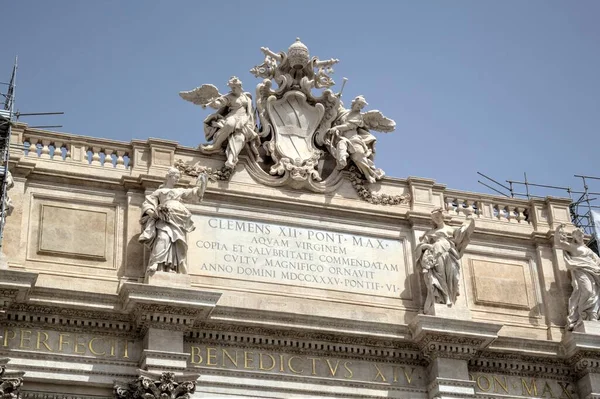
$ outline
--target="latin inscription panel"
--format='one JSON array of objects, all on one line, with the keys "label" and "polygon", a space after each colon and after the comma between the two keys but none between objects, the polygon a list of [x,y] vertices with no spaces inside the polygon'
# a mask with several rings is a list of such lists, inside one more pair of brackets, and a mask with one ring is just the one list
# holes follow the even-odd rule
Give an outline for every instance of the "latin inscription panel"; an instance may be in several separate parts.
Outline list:
[{"label": "latin inscription panel", "polygon": [[214,347],[197,344],[186,344],[184,351],[190,352],[189,366],[195,368],[218,369],[295,376],[311,377],[359,382],[365,382],[407,387],[417,390],[424,389],[426,384],[425,371],[422,367],[405,364],[400,364],[385,362],[380,363],[369,360],[295,354],[268,351],[256,349],[246,349],[230,347]]},{"label": "latin inscription panel", "polygon": [[197,229],[188,236],[188,258],[190,274],[213,276],[341,291],[354,293],[407,299],[411,299],[409,285],[405,284],[407,274],[404,239],[385,239],[364,235],[349,234],[335,231],[211,216],[193,215],[193,221]]}]

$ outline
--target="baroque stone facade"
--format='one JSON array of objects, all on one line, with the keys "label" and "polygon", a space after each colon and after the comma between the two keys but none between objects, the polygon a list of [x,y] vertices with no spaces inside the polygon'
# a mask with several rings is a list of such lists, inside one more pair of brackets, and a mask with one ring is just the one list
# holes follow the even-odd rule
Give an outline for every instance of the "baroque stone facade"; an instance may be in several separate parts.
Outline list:
[{"label": "baroque stone facade", "polygon": [[[287,52],[275,53],[264,47],[265,63],[251,70],[262,79],[257,98],[246,97],[237,78],[229,82],[233,94],[220,95],[213,85],[181,95],[219,110],[205,122],[208,144],[201,150],[158,139],[123,142],[45,131],[18,124],[12,130],[10,164],[14,185],[10,192],[13,209],[6,225],[4,250],[8,264],[0,273],[1,355],[10,360],[2,374],[3,396],[13,397],[23,371],[22,398],[239,398],[600,398],[600,327],[592,307],[582,305],[598,288],[571,286],[581,239],[569,222],[569,200],[554,198],[523,200],[457,191],[425,178],[389,178],[373,165],[370,128],[393,130],[393,120],[361,110],[367,102],[357,96],[351,109],[342,108],[327,72],[339,60],[311,58],[306,47],[297,41]],[[301,148],[302,159],[290,155],[291,143],[321,134]],[[288,120],[274,115],[303,115],[290,138]],[[575,281],[593,282],[593,264]],[[585,315],[569,309],[569,298]],[[320,97],[311,98],[312,89],[323,89]]]}]

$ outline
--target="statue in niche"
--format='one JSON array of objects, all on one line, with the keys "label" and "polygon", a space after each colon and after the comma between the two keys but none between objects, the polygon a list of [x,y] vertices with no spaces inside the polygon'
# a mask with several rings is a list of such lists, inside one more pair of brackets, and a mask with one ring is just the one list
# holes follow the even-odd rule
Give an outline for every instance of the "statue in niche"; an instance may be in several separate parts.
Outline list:
[{"label": "statue in niche", "polygon": [[459,294],[460,266],[460,260],[474,230],[474,220],[470,214],[461,227],[452,227],[445,224],[444,219],[443,208],[437,208],[430,214],[435,227],[427,232],[420,238],[420,242],[415,249],[415,256],[418,265],[420,265],[427,289],[427,296],[424,308],[426,314],[430,313],[434,303],[445,304],[450,307],[454,304]]},{"label": "statue in niche", "polygon": [[564,231],[564,225],[560,224],[555,231],[554,239],[555,247],[564,250],[564,257],[567,268],[570,272],[572,282],[573,292],[569,299],[568,307],[567,328],[571,331],[585,320],[597,321],[599,316],[600,306],[600,257],[584,244],[584,233],[579,229],[573,230],[571,242],[569,242]]},{"label": "statue in niche", "polygon": [[258,150],[256,146],[260,145],[260,140],[256,131],[255,112],[252,102],[252,96],[248,93],[243,91],[241,80],[234,76],[228,82],[231,91],[225,95],[220,94],[214,85],[206,84],[190,91],[179,92],[182,98],[195,104],[200,105],[204,108],[208,106],[218,111],[208,116],[204,121],[204,133],[208,144],[203,144],[199,147],[202,152],[206,154],[218,153],[224,150],[226,155],[225,168],[233,169],[238,161],[238,156],[247,143],[258,158]]},{"label": "statue in niche", "polygon": [[187,266],[186,259],[187,249],[186,234],[195,229],[191,217],[190,211],[183,205],[182,200],[190,200],[201,201],[207,185],[207,176],[204,172],[198,176],[197,186],[193,188],[175,188],[181,174],[177,168],[171,167],[167,172],[164,184],[151,194],[146,197],[142,205],[142,217],[139,222],[143,225],[139,241],[151,249],[147,270],[147,274],[151,275],[157,271],[187,274]]},{"label": "statue in niche", "polygon": [[370,133],[370,129],[382,132],[392,132],[395,128],[395,122],[383,116],[381,112],[374,110],[363,113],[362,109],[368,104],[363,96],[359,95],[351,102],[351,109],[345,109],[341,104],[336,118],[325,139],[325,143],[329,151],[336,160],[338,169],[343,169],[347,166],[349,157],[364,176],[371,184],[384,177],[384,172],[375,166],[374,162],[376,138]]}]

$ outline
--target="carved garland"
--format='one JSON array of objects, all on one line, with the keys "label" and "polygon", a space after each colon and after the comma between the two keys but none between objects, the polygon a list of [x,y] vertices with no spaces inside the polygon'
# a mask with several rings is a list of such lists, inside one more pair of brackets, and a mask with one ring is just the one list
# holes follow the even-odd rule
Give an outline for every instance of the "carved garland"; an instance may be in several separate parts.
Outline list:
[{"label": "carved garland", "polygon": [[365,201],[373,204],[382,205],[396,205],[407,204],[410,202],[411,198],[410,194],[400,195],[393,195],[373,193],[371,189],[366,186],[366,181],[358,169],[354,165],[349,168],[350,176],[350,180],[354,189],[355,189],[360,198]]},{"label": "carved garland", "polygon": [[202,173],[206,173],[211,181],[229,181],[233,173],[234,169],[224,166],[220,169],[215,169],[200,165],[198,162],[193,165],[186,164],[182,159],[177,159],[175,162],[174,167],[178,169],[183,173],[189,176],[198,177]]}]

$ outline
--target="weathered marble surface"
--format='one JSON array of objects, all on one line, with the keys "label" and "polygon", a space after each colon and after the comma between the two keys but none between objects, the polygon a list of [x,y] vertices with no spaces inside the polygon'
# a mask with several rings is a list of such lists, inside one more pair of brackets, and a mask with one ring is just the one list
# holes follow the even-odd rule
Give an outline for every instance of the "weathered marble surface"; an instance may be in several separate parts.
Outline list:
[{"label": "weathered marble surface", "polygon": [[[421,398],[503,394],[512,397],[586,397],[600,393],[595,377],[599,349],[594,327],[586,321],[568,335],[564,330],[571,282],[567,265],[551,234],[560,223],[569,223],[568,200],[552,198],[526,201],[452,190],[431,180],[413,177],[406,179],[381,178],[372,188],[386,194],[410,195],[412,201],[387,208],[360,200],[350,181],[341,180],[333,192],[324,193],[258,184],[250,172],[254,160],[242,152],[230,180],[208,180],[204,201],[185,204],[197,229],[187,234],[189,275],[159,272],[145,282],[147,262],[139,237],[144,198],[157,190],[175,159],[217,170],[225,163],[225,155],[204,155],[170,141],[153,139],[126,143],[41,131],[17,125],[14,129],[10,168],[16,183],[10,194],[16,207],[5,228],[9,270],[0,274],[0,295],[4,318],[0,351],[11,358],[10,369],[24,371],[28,395],[111,398],[113,382],[136,379],[140,367],[157,372],[200,372],[195,396],[313,397],[318,396]],[[415,248],[431,226],[431,211],[443,206],[448,230],[476,225],[461,259],[460,293],[450,315],[445,304],[430,318],[422,315],[427,294]],[[276,278],[254,273],[266,268],[249,249],[251,245],[264,250],[290,250],[300,244],[303,257],[316,257],[317,261],[297,261],[325,266],[322,272],[289,271],[323,278],[311,281],[284,281],[281,261]],[[229,264],[234,271],[197,271],[204,263]],[[397,264],[397,270],[360,266],[358,260]],[[175,188],[196,188],[196,176],[182,175]],[[344,273],[342,286],[327,284],[339,272]],[[62,149],[60,156],[42,150],[55,145]],[[36,143],[35,150],[21,152],[24,143]],[[319,255],[333,256],[332,261],[319,262]],[[64,234],[63,226],[71,226],[71,236]],[[60,222],[75,215],[70,225]],[[277,246],[267,238],[280,240]]]}]

